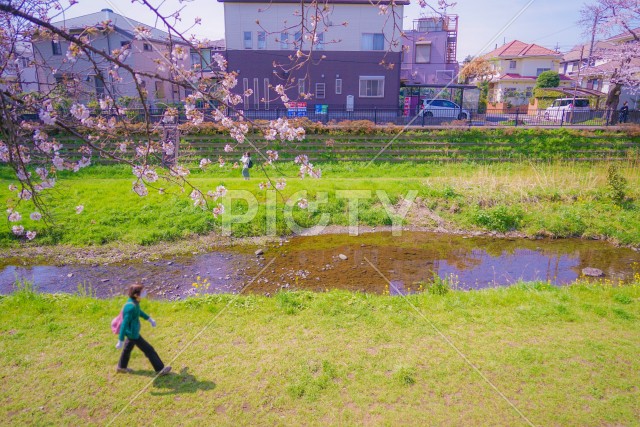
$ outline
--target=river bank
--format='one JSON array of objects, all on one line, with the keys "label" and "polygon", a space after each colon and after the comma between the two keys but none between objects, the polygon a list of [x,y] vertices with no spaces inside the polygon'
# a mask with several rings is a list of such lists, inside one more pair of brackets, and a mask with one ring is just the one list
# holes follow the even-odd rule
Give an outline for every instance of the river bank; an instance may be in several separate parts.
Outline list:
[{"label": "river bank", "polygon": [[321,293],[281,292],[270,298],[253,295],[212,295],[175,302],[143,300],[143,309],[159,323],[153,329],[144,321],[142,334],[173,367],[174,374],[153,380],[150,366],[138,350],[133,352],[130,375],[115,374],[118,353],[109,324],[124,302],[123,298],[101,300],[74,296],[37,294],[27,290],[0,298],[0,343],[0,378],[8,379],[0,394],[0,418],[12,425],[35,424],[103,425],[115,420],[115,426],[140,422],[163,425],[178,412],[186,425],[207,424],[212,418],[220,425],[320,424],[325,425],[415,424],[516,425],[525,421],[479,374],[475,367],[534,425],[633,425],[640,415],[639,390],[640,282],[622,288],[584,283],[560,288],[537,283],[475,292],[422,293],[402,298],[338,291]]}]

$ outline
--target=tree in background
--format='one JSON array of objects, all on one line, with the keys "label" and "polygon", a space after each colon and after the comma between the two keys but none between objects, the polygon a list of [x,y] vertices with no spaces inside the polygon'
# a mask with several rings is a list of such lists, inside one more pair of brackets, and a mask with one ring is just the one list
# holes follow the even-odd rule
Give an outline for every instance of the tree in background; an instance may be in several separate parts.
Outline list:
[{"label": "tree in background", "polygon": [[581,18],[579,22],[585,30],[592,35],[592,45],[596,35],[605,36],[618,36],[611,47],[601,49],[595,53],[603,60],[611,64],[610,70],[607,77],[611,83],[605,104],[608,111],[608,116],[611,122],[615,121],[617,115],[611,113],[617,109],[623,86],[633,93],[637,92],[640,87],[640,33],[633,28],[640,20],[640,8],[637,0],[597,0],[593,3],[585,4],[581,10]]},{"label": "tree in background", "polygon": [[544,71],[537,77],[536,82],[536,88],[554,88],[559,86],[560,82],[560,78],[558,72],[552,71]]},{"label": "tree in background", "polygon": [[480,90],[480,93],[478,105],[478,113],[482,114],[486,112],[488,102],[489,84],[492,79],[497,75],[495,69],[491,63],[483,57],[477,57],[467,56],[464,61],[462,69],[459,74],[459,80],[464,84],[474,81]]}]

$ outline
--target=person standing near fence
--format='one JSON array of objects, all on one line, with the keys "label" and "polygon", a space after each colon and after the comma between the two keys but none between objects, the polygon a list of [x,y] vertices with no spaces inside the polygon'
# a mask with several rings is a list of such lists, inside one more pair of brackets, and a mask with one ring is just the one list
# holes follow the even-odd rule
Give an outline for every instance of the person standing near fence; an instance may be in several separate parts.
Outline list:
[{"label": "person standing near fence", "polygon": [[141,310],[139,306],[144,285],[140,284],[135,284],[130,286],[128,293],[129,299],[125,304],[122,310],[122,322],[120,326],[119,340],[116,346],[117,349],[123,348],[117,367],[117,373],[131,373],[132,371],[128,366],[129,360],[132,351],[135,345],[142,351],[149,360],[157,375],[167,375],[171,370],[171,366],[165,366],[155,350],[140,334],[140,322],[139,317],[149,321],[152,327],[156,327],[156,323],[151,317]]},{"label": "person standing near fence", "polygon": [[246,181],[250,179],[249,171],[249,168],[251,168],[253,164],[251,159],[250,152],[245,152],[243,156],[242,156],[240,160],[243,166],[242,169],[242,175]]},{"label": "person standing near fence", "polygon": [[619,118],[619,122],[624,123],[626,123],[628,119],[629,110],[628,103],[626,100],[623,104],[622,108],[620,110]]}]

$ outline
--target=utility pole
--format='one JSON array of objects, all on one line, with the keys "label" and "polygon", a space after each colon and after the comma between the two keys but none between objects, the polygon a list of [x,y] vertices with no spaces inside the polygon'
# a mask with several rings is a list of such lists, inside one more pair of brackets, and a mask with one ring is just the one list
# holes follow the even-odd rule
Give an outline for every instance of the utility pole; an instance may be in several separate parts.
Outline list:
[{"label": "utility pole", "polygon": [[[581,52],[578,69],[577,78],[577,85],[580,85],[580,77],[582,66],[583,57],[584,51],[584,44],[581,48]],[[573,94],[572,107],[570,111],[569,122],[572,123],[573,117],[573,113],[575,109],[575,103],[577,92],[577,87],[574,87]]]}]

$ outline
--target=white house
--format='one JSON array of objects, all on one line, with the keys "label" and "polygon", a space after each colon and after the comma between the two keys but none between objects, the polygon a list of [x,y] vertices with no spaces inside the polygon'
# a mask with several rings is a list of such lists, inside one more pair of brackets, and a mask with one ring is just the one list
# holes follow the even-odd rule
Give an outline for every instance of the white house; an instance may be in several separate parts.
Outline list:
[{"label": "white house", "polygon": [[[560,53],[535,44],[528,44],[520,41],[514,40],[490,52],[484,56],[493,66],[496,73],[490,84],[489,101],[493,103],[502,103],[515,106],[526,105],[532,97],[537,78],[543,71],[554,71],[559,72],[559,67],[562,57]],[[560,86],[571,86],[572,80],[564,74],[560,74]]]},{"label": "white house", "polygon": [[[64,84],[72,97],[85,101],[106,96],[116,99],[125,96],[136,98],[138,96],[134,80],[129,73],[121,72],[121,82],[108,73],[112,64],[95,54],[91,55],[95,65],[84,55],[78,56],[76,61],[70,61],[65,57],[70,43],[64,40],[41,38],[33,41],[34,53],[38,67],[39,92],[46,92],[58,85]],[[57,27],[64,28],[71,34],[81,35],[88,27],[97,29],[90,38],[91,46],[99,50],[109,53],[117,49],[129,49],[131,54],[123,61],[135,70],[156,73],[166,78],[170,77],[169,67],[165,67],[165,56],[176,43],[170,44],[167,33],[116,13],[109,9],[104,9],[99,12],[52,23]],[[184,89],[159,79],[147,78],[140,83],[148,92],[148,104],[177,103],[185,97]],[[146,27],[149,31],[149,36],[142,40],[136,39],[134,29],[138,26]],[[184,66],[189,69],[190,57],[187,50]],[[109,22],[114,31],[105,31],[104,22]]]}]

